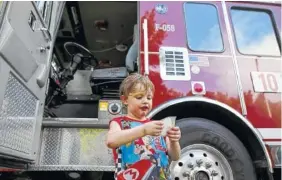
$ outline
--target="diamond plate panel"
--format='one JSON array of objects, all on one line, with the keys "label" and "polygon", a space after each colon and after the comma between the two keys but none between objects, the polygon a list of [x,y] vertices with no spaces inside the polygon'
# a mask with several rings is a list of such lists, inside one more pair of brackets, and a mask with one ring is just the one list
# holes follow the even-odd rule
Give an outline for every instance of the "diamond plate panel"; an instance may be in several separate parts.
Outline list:
[{"label": "diamond plate panel", "polygon": [[12,74],[10,74],[5,92],[3,103],[0,112],[0,146],[4,147],[28,154],[31,152],[36,121],[37,98],[30,93]]},{"label": "diamond plate panel", "polygon": [[115,166],[107,166],[89,165],[81,165],[83,166],[75,165],[45,165],[37,166],[33,165],[29,167],[29,170],[36,171],[115,171]]},{"label": "diamond plate panel", "polygon": [[107,129],[99,129],[77,128],[45,128],[43,131],[43,138],[40,159],[38,164],[30,167],[30,169],[35,170],[69,170],[102,171],[114,171],[114,165],[112,153],[111,149],[107,148],[105,141]]}]

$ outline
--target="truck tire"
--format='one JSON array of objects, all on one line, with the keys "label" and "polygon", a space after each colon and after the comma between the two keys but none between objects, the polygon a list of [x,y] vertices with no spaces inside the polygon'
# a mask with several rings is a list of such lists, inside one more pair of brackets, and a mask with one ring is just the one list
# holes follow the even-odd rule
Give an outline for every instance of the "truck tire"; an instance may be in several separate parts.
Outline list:
[{"label": "truck tire", "polygon": [[228,129],[217,123],[203,118],[186,118],[177,121],[177,126],[180,127],[182,136],[180,141],[181,149],[181,158],[176,162],[172,162],[170,167],[173,178],[172,179],[178,180],[187,179],[188,177],[193,178],[196,180],[208,180],[212,179],[227,180],[256,180],[256,173],[252,161],[248,152],[240,140],[231,132]]}]

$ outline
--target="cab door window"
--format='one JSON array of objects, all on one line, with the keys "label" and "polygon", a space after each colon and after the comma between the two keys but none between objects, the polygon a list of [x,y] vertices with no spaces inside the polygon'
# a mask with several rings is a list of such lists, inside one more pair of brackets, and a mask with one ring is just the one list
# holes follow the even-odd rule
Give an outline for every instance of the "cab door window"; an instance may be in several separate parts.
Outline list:
[{"label": "cab door window", "polygon": [[53,2],[51,1],[35,1],[37,8],[45,24],[45,26],[48,30],[49,29],[51,17],[51,13],[53,5]]},{"label": "cab door window", "polygon": [[271,12],[265,10],[249,9],[242,9],[233,7],[231,10],[231,17],[233,25],[236,43],[238,50],[241,54],[248,55],[271,56],[280,56],[280,48],[277,39],[276,32],[272,17]]},{"label": "cab door window", "polygon": [[219,21],[218,12],[216,6],[212,4],[196,3],[192,3],[188,2],[184,4],[184,8],[186,25],[186,31],[188,44],[189,48],[193,51],[212,52],[223,52],[224,48],[221,30]]},{"label": "cab door window", "polygon": [[5,10],[7,3],[6,1],[0,1],[0,27],[1,29],[3,18],[4,16]]}]

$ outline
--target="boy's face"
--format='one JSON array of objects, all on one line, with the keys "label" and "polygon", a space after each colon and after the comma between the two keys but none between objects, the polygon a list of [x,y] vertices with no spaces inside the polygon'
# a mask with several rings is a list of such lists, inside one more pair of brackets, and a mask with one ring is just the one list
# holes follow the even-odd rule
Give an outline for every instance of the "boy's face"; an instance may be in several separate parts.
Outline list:
[{"label": "boy's face", "polygon": [[133,92],[129,93],[129,96],[127,97],[123,97],[123,103],[127,105],[128,115],[129,115],[137,119],[144,119],[146,115],[150,112],[152,108],[152,104],[153,92],[149,88],[146,92],[144,86],[140,84],[137,84],[133,90]]}]

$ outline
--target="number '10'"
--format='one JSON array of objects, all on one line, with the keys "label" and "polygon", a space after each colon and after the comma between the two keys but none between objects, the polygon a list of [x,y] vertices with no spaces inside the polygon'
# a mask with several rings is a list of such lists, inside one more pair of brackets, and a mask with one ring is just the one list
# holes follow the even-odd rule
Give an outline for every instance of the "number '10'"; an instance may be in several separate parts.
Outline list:
[{"label": "number '10'", "polygon": [[264,87],[265,92],[267,90],[268,90],[269,87],[272,91],[278,91],[278,84],[276,80],[276,77],[272,74],[266,74],[266,77],[265,74],[260,74],[259,77],[262,81],[262,83]]}]

